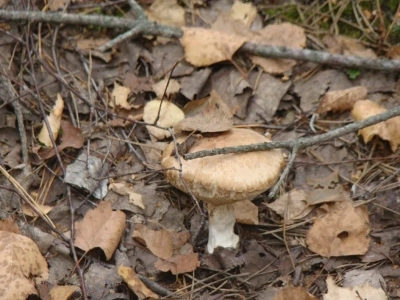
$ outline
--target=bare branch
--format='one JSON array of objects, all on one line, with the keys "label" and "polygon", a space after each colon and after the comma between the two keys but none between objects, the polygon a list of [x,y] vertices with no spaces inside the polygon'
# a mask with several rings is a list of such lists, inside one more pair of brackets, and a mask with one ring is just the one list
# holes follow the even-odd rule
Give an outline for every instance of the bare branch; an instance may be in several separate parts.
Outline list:
[{"label": "bare branch", "polygon": [[323,134],[284,142],[272,142],[255,144],[249,145],[220,148],[195,152],[184,155],[184,159],[189,160],[209,156],[232,153],[241,153],[253,151],[260,151],[277,148],[284,148],[290,150],[296,148],[300,150],[313,145],[319,144],[361,129],[378,123],[400,115],[400,106],[397,106],[381,114],[373,116],[361,121],[352,123],[342,127],[335,129]]},{"label": "bare branch", "polygon": [[[133,19],[96,15],[88,15],[61,13],[54,12],[22,11],[10,11],[0,10],[0,20],[22,21],[47,22],[60,24],[60,23],[76,25],[88,25],[99,26],[109,28],[117,28],[129,30],[133,28],[141,28],[140,34],[147,35],[152,35],[178,39],[184,34],[180,28],[162,25],[152,22],[143,17],[137,19]],[[322,64],[349,67],[354,67],[366,69],[394,71],[400,70],[400,60],[376,59],[366,59],[355,56],[340,55],[306,49],[294,49],[283,47],[246,43],[238,50],[241,52],[264,57],[283,58],[310,61]],[[138,32],[134,31],[135,35]]]}]

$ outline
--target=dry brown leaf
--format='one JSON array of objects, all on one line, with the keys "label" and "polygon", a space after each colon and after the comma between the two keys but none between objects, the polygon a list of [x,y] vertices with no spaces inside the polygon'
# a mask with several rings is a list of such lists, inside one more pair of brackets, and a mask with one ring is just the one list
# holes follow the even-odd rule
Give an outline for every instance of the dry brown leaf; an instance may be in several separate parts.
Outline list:
[{"label": "dry brown leaf", "polygon": [[108,261],[111,258],[124,232],[126,215],[121,211],[112,211],[111,204],[110,202],[101,202],[96,208],[87,212],[82,221],[76,223],[76,228],[75,245],[85,251],[88,251],[97,247],[102,248]]},{"label": "dry brown leaf", "polygon": [[[80,149],[84,143],[84,137],[82,133],[80,128],[74,127],[70,121],[61,120],[61,127],[62,133],[60,146],[59,144],[56,149],[60,152],[66,148],[71,147],[76,149]],[[55,156],[55,152],[54,148],[41,148],[37,153],[41,159],[44,160]],[[43,161],[34,161],[34,163],[40,164]]]},{"label": "dry brown leaf", "polygon": [[[400,144],[400,116],[398,116],[376,124],[362,129],[358,131],[358,134],[362,136],[365,143],[370,142],[375,135],[379,136],[383,140],[389,141],[392,151],[395,152]],[[386,109],[374,102],[370,100],[360,100],[356,102],[352,111],[352,115],[355,120],[359,121],[375,115],[380,114],[386,111]]]},{"label": "dry brown leaf", "polygon": [[[205,100],[203,99],[197,100],[190,102],[191,111],[188,117],[178,123],[175,129],[182,131],[216,132],[227,131],[233,127],[233,116],[228,106],[215,90],[212,90],[209,98]],[[188,113],[188,108],[184,110]]]},{"label": "dry brown leaf", "polygon": [[355,300],[365,299],[372,300],[386,300],[388,299],[384,291],[380,288],[376,288],[372,287],[368,284],[361,286],[357,286],[349,288],[338,287],[331,276],[328,276],[326,281],[327,285],[328,293],[324,295],[323,299],[326,300],[340,300],[338,299]]},{"label": "dry brown leaf", "polygon": [[[48,117],[47,118],[54,140],[56,140],[61,126],[61,122],[62,114],[64,107],[64,102],[59,93],[57,95],[57,99]],[[38,140],[43,144],[48,147],[52,147],[53,146],[45,122],[43,121],[42,129],[41,130],[38,136]]]},{"label": "dry brown leaf", "polygon": [[49,274],[46,260],[42,256],[38,247],[32,240],[24,236],[10,232],[0,231],[0,265],[2,266],[0,269],[0,283],[1,281],[0,291],[1,299],[26,299],[31,294],[38,295],[34,285],[40,284],[43,281],[48,279]]},{"label": "dry brown leaf", "polygon": [[114,107],[118,106],[125,109],[129,110],[134,107],[128,103],[128,97],[130,93],[131,92],[129,88],[120,85],[116,82],[115,81],[114,86],[114,87],[109,104],[110,107]]},{"label": "dry brown leaf", "polygon": [[313,207],[308,205],[309,199],[308,193],[303,190],[298,189],[294,189],[282,195],[276,200],[274,202],[266,204],[266,206],[273,210],[283,218],[287,224],[291,224],[295,221],[303,218],[310,213]]},{"label": "dry brown leaf", "polygon": [[248,27],[250,27],[253,22],[255,21],[257,14],[257,9],[251,2],[245,3],[244,3],[240,1],[236,1],[231,8],[230,12],[229,13],[229,17],[233,19],[233,20],[237,20],[241,22],[247,26]]},{"label": "dry brown leaf", "polygon": [[184,8],[179,5],[176,0],[155,0],[146,12],[147,15],[150,20],[157,22],[161,24],[173,26],[180,27],[185,25],[185,12]]},{"label": "dry brown leaf", "polygon": [[49,8],[50,11],[53,11],[58,10],[64,8],[64,7],[68,1],[69,0],[48,0],[47,4]]},{"label": "dry brown leaf", "polygon": [[18,226],[14,221],[12,218],[7,218],[9,219],[4,219],[0,220],[0,231],[4,231],[11,232],[17,234],[21,234],[21,232]]},{"label": "dry brown leaf", "polygon": [[135,294],[139,299],[145,299],[149,298],[154,299],[159,299],[159,296],[150,290],[140,279],[137,273],[132,269],[128,267],[123,266],[119,266],[118,269],[118,273],[128,285],[129,287]]},{"label": "dry brown leaf", "polygon": [[[153,90],[156,94],[159,99],[163,99],[162,98],[164,94],[164,90],[167,97],[171,95],[171,94],[175,94],[178,93],[181,87],[178,81],[174,79],[170,79],[166,78],[152,85]],[[168,87],[166,90],[167,85],[168,83]]]},{"label": "dry brown leaf", "polygon": [[320,99],[320,103],[316,112],[322,114],[331,111],[344,111],[352,109],[357,100],[361,100],[366,99],[368,91],[366,87],[361,86],[357,86],[348,89],[336,91],[332,91],[328,92]]},{"label": "dry brown leaf", "polygon": [[[302,287],[299,287],[289,286],[285,288],[284,288],[277,293],[274,297],[273,300],[294,300],[292,299],[301,300],[317,300],[317,298],[307,292],[307,290]],[[339,300],[340,298],[335,299]]]},{"label": "dry brown leaf", "polygon": [[[294,25],[290,23],[282,23],[280,24],[274,24],[266,26],[261,30],[256,32],[250,41],[257,44],[261,44],[277,46],[285,46],[290,48],[299,49],[304,48],[306,43],[306,38],[304,30],[302,27]],[[265,72],[273,74],[281,74],[291,69],[296,63],[296,61],[287,59],[272,59],[256,56],[251,57],[253,63],[261,66]]]},{"label": "dry brown leaf", "polygon": [[73,294],[74,293],[80,289],[78,286],[72,285],[67,285],[65,286],[56,286],[52,287],[49,293],[51,300],[68,300]]},{"label": "dry brown leaf", "polygon": [[198,258],[198,254],[193,252],[192,246],[189,244],[187,244],[179,250],[179,253],[174,255],[166,260],[160,259],[154,264],[154,267],[163,272],[167,272],[169,271],[173,274],[179,274],[193,271],[201,265]]},{"label": "dry brown leaf", "polygon": [[[22,212],[26,215],[30,216],[31,217],[37,217],[38,215],[32,210],[30,206],[24,203],[22,206]],[[52,206],[45,205],[38,203],[35,204],[36,207],[42,214],[46,214],[50,212],[53,208]]]},{"label": "dry brown leaf", "polygon": [[109,38],[100,38],[96,39],[79,39],[76,43],[76,49],[84,55],[96,57],[101,59],[105,62],[110,62],[112,58],[113,52],[114,51],[108,52],[102,52],[98,51],[98,48],[109,42]]},{"label": "dry brown leaf", "polygon": [[159,230],[155,230],[149,229],[146,225],[142,224],[135,224],[135,230],[132,237],[137,240],[143,244],[155,255],[159,258],[166,259],[170,258],[173,254],[173,247],[171,233],[164,229]]},{"label": "dry brown leaf", "polygon": [[[146,123],[152,124],[156,120],[159,110],[161,103],[162,103],[159,120],[158,119],[157,125],[164,127],[173,127],[178,124],[178,122],[184,119],[184,113],[179,107],[172,103],[167,101],[153,100],[146,104],[144,108],[143,119]],[[153,126],[147,125],[146,127],[152,137],[159,139],[170,137],[170,134],[168,130],[157,128]]]},{"label": "dry brown leaf", "polygon": [[174,274],[177,274],[194,271],[199,265],[198,254],[193,252],[193,248],[188,242],[190,238],[190,233],[186,231],[181,232],[169,231],[164,229],[156,230],[149,229],[145,224],[135,224],[135,230],[132,237],[144,245],[155,255],[160,259],[154,264],[155,268],[165,272],[170,271]]},{"label": "dry brown leaf", "polygon": [[109,189],[120,195],[127,195],[129,198],[129,202],[143,209],[145,209],[145,207],[143,203],[142,195],[134,192],[132,186],[126,183],[120,183],[114,182],[109,185]]},{"label": "dry brown leaf", "polygon": [[367,48],[359,41],[348,37],[340,36],[335,36],[327,35],[322,40],[327,46],[330,53],[359,56],[360,57],[373,59],[377,58],[376,54],[372,50]]},{"label": "dry brown leaf", "polygon": [[216,63],[232,59],[233,54],[241,47],[246,40],[244,36],[232,33],[222,32],[217,30],[201,28],[193,28],[183,27],[183,37],[180,39],[185,51],[185,59],[193,65],[198,67],[207,66]]},{"label": "dry brown leaf", "polygon": [[308,194],[308,205],[313,205],[320,204],[326,202],[342,201],[348,199],[349,199],[348,193],[344,191],[343,186],[339,183],[338,168],[330,174],[324,177],[320,178],[308,178],[307,182],[310,187],[310,191]]},{"label": "dry brown leaf", "polygon": [[306,243],[313,252],[325,257],[353,255],[362,255],[366,253],[368,249],[370,240],[368,236],[370,230],[370,226],[368,218],[368,212],[365,206],[354,207],[352,201],[347,200],[324,205],[327,209],[326,215],[318,217],[313,225],[307,234]]},{"label": "dry brown leaf", "polygon": [[246,201],[240,201],[236,202],[233,204],[236,221],[239,223],[244,224],[256,225],[259,224],[258,213],[258,207],[252,202],[248,200],[244,200]]}]

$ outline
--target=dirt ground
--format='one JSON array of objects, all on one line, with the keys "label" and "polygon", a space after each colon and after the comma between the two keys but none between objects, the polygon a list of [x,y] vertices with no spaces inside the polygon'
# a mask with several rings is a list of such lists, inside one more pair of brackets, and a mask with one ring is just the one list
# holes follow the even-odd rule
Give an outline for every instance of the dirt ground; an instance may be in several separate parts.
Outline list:
[{"label": "dirt ground", "polygon": [[[0,266],[0,299],[258,299],[263,300],[400,299],[400,192],[399,188],[400,142],[400,79],[398,75],[400,55],[400,6],[397,1],[324,1],[142,0],[87,0],[0,1]],[[187,155],[205,149],[221,148],[236,145],[233,153],[189,159]],[[233,247],[212,247],[214,222],[223,224],[232,210],[233,225],[221,225],[214,230]],[[395,116],[368,127],[361,125],[368,118],[390,112]],[[236,198],[220,217],[214,218],[214,208]],[[239,127],[245,136],[230,144],[229,135]],[[250,142],[251,132],[256,132],[260,142]],[[275,154],[269,163],[262,162],[263,156]],[[273,179],[267,184],[263,176],[271,172]],[[260,143],[258,151],[246,146]],[[262,185],[244,190],[254,182]],[[361,124],[359,128],[353,130],[350,124]],[[256,46],[273,46],[260,51]]]}]

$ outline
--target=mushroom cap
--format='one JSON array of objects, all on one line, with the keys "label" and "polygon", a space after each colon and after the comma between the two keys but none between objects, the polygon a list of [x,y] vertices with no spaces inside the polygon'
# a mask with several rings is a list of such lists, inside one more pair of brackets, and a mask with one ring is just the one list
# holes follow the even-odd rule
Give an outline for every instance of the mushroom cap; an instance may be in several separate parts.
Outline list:
[{"label": "mushroom cap", "polygon": [[[189,160],[185,160],[181,157],[182,167],[182,177],[190,191],[199,199],[216,206],[222,205],[244,200],[250,200],[270,188],[277,180],[285,163],[283,152],[279,149],[273,149],[269,150],[241,153],[235,153],[210,156]],[[188,153],[219,148],[252,144],[271,141],[264,136],[249,129],[243,129],[235,128],[218,135],[209,137],[198,138]],[[186,187],[179,178],[179,173],[180,165],[174,154],[174,143],[172,142],[166,148],[163,153],[161,162],[166,178],[172,185],[187,193]],[[185,140],[186,136],[183,136],[177,139],[178,144]],[[177,170],[170,170],[174,168]]]}]

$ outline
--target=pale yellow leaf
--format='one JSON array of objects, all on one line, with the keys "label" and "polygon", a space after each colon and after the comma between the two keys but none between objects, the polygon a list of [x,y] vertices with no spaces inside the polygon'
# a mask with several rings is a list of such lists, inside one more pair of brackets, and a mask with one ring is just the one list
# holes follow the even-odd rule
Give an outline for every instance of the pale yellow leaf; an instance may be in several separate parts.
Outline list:
[{"label": "pale yellow leaf", "polygon": [[[153,90],[156,94],[159,99],[162,99],[165,90],[165,92],[166,96],[170,96],[169,95],[178,93],[181,87],[178,81],[174,79],[170,79],[166,78],[152,85]],[[168,87],[166,90],[167,85],[168,83]]]},{"label": "pale yellow leaf", "polygon": [[202,28],[195,28],[183,27],[183,36],[181,39],[182,46],[184,47],[186,60],[195,66],[201,67],[202,66],[208,66],[215,63],[233,59],[232,58],[233,54],[241,47],[246,40],[246,37],[234,33],[222,32],[217,30]]},{"label": "pale yellow leaf", "polygon": [[109,103],[109,106],[112,107],[118,106],[125,109],[129,110],[133,107],[128,103],[128,97],[130,92],[131,92],[129,88],[119,85],[116,81],[114,84],[114,89],[111,96],[112,98]]},{"label": "pale yellow leaf", "polygon": [[[146,123],[152,124],[156,120],[159,110],[160,113],[157,125],[168,128],[169,127],[173,127],[180,121],[184,118],[184,113],[179,107],[172,103],[167,101],[153,100],[146,104],[144,108],[143,119]],[[159,139],[170,137],[169,131],[149,125],[146,126],[146,127],[152,137]],[[159,109],[161,104],[161,110]]]},{"label": "pale yellow leaf", "polygon": [[128,285],[129,287],[135,294],[139,299],[159,299],[159,296],[150,290],[140,279],[136,272],[132,269],[128,267],[124,266],[119,266],[118,269],[118,273]]},{"label": "pale yellow leaf", "polygon": [[[57,94],[57,97],[56,102],[47,118],[54,140],[56,140],[58,136],[61,125],[62,114],[64,107],[64,102],[60,94]],[[47,127],[44,121],[43,122],[42,128],[38,136],[38,140],[43,144],[48,147],[52,147],[53,145],[51,141]]]}]

